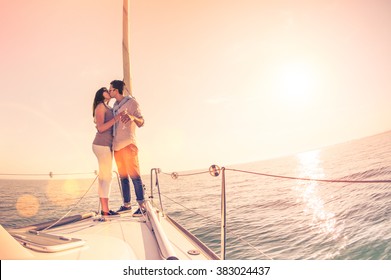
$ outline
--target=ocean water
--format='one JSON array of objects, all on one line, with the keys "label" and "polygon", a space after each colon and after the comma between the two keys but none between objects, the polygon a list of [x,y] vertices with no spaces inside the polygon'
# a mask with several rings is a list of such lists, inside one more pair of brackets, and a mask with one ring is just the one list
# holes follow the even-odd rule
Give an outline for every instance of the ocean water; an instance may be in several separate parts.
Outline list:
[{"label": "ocean water", "polygon": [[[227,232],[226,259],[325,260],[337,259],[356,260],[391,260],[391,182],[362,182],[366,181],[384,181],[391,180],[391,131],[385,133],[321,149],[270,160],[225,167],[226,204],[227,208],[226,228]],[[71,211],[69,215],[98,210],[97,182],[92,179],[55,178],[39,180],[0,180],[1,197],[0,212],[1,224],[8,229],[46,221],[51,218],[58,218]],[[219,255],[221,251],[220,236],[222,174],[215,178],[208,173],[209,166],[203,170],[178,172],[178,179],[173,179],[170,172],[163,171],[158,175],[164,211],[189,230]],[[110,203],[111,209],[117,209],[121,205],[120,193],[116,179],[114,178]],[[336,181],[330,182],[272,177],[268,175]],[[143,176],[149,194],[151,188],[149,176]],[[158,197],[157,190],[153,181],[154,198]]]}]

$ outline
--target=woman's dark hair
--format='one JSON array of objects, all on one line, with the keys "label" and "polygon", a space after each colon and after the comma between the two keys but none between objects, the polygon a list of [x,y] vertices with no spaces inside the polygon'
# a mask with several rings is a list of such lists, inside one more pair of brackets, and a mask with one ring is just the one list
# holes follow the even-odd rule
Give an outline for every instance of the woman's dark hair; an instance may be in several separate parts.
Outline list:
[{"label": "woman's dark hair", "polygon": [[103,95],[105,93],[103,92],[108,92],[107,88],[106,87],[102,87],[96,92],[95,97],[93,103],[93,117],[95,117],[95,110],[98,105],[99,104],[103,102],[104,102],[105,99]]},{"label": "woman's dark hair", "polygon": [[119,80],[114,80],[110,83],[112,87],[118,90],[121,95],[123,95],[123,92],[125,84],[123,81]]}]

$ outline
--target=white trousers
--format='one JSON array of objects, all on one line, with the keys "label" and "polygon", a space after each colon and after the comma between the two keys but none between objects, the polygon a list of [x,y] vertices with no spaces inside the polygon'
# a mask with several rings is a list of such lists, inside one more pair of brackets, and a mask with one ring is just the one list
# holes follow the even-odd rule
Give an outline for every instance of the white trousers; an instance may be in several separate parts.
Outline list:
[{"label": "white trousers", "polygon": [[96,156],[98,160],[99,170],[99,184],[98,193],[100,198],[109,198],[111,190],[112,173],[112,169],[113,153],[110,148],[111,147],[105,146],[101,146],[93,144],[92,147],[93,151]]}]

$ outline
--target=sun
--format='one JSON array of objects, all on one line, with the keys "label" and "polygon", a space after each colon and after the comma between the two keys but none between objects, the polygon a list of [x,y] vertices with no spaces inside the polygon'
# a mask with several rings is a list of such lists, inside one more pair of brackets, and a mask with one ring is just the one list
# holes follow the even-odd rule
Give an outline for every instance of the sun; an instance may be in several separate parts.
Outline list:
[{"label": "sun", "polygon": [[278,92],[280,93],[280,97],[283,101],[287,102],[292,105],[298,105],[307,103],[313,94],[314,92],[315,79],[314,72],[313,68],[309,65],[305,63],[288,63],[283,65],[279,68],[277,76],[278,76],[277,81]]}]

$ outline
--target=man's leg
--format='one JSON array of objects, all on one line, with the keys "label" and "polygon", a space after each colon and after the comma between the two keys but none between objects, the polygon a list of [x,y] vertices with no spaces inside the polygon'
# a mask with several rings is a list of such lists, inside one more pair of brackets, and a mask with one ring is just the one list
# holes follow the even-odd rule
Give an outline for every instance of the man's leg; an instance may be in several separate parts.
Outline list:
[{"label": "man's leg", "polygon": [[136,178],[132,178],[132,182],[134,186],[136,197],[137,202],[142,203],[144,202],[144,189],[142,181],[140,177]]},{"label": "man's leg", "polygon": [[131,198],[130,189],[130,184],[128,174],[126,168],[126,148],[114,152],[114,156],[116,161],[117,166],[119,175],[120,177],[122,193],[124,205],[125,207],[129,207],[130,205]]},{"label": "man's leg", "polygon": [[144,189],[142,181],[140,174],[138,156],[138,148],[134,145],[130,144],[132,145],[127,146],[127,162],[126,160],[128,174],[129,174],[132,180],[134,186],[137,202],[141,205],[144,201]]},{"label": "man's leg", "polygon": [[121,186],[123,198],[124,206],[126,207],[130,207],[131,203],[130,204],[131,200],[130,183],[129,178],[122,178],[120,179],[121,183]]}]

